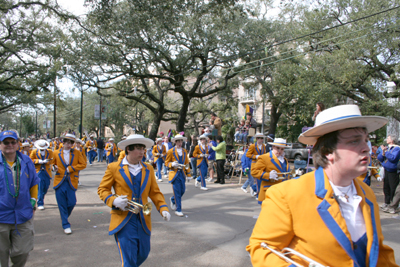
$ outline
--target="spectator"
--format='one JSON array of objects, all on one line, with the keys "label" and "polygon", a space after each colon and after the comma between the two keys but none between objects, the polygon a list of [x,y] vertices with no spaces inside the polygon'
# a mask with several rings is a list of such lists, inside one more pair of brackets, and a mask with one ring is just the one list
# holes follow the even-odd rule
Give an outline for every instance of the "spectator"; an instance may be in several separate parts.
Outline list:
[{"label": "spectator", "polygon": [[235,142],[239,142],[242,140],[239,139],[240,133],[241,135],[240,128],[236,128],[235,131],[234,138]]},{"label": "spectator", "polygon": [[226,144],[223,140],[223,136],[218,135],[216,139],[218,144],[217,146],[213,146],[211,147],[216,153],[217,173],[217,179],[214,183],[226,184],[225,183],[225,177],[224,168],[226,157]]},{"label": "spectator", "polygon": [[257,125],[257,123],[253,117],[253,116],[251,112],[246,113],[247,117],[245,118],[251,122],[249,123],[250,127],[248,128],[252,128],[256,129]]},{"label": "spectator", "polygon": [[100,136],[97,140],[97,144],[98,162],[103,162],[104,152],[105,145],[104,142]]},{"label": "spectator", "polygon": [[189,155],[192,171],[192,177],[197,177],[197,160],[193,155],[194,150],[196,146],[197,144],[198,146],[198,141],[195,135],[192,135],[191,138],[191,144],[189,150]]},{"label": "spectator", "polygon": [[207,138],[207,142],[209,146],[208,166],[209,177],[207,181],[210,182],[214,181],[213,180],[214,174],[214,164],[216,161],[216,152],[212,149],[213,145],[214,147],[218,145],[217,144],[215,141],[213,141],[210,135],[208,135]]},{"label": "spectator", "polygon": [[[213,111],[211,114],[211,117],[210,124],[214,126],[217,131],[216,135],[222,135],[222,122],[220,118],[218,117],[217,116]],[[215,136],[214,133],[213,136]]]},{"label": "spectator", "polygon": [[316,109],[312,118],[313,121],[315,121],[317,115],[324,110],[325,110],[325,107],[323,103],[319,102],[316,105]]}]

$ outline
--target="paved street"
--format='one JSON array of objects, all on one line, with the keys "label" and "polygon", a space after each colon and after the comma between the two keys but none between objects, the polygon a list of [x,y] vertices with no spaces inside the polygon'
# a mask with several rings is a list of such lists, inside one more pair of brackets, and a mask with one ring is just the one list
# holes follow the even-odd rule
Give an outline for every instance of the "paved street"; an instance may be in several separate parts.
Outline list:
[{"label": "paved street", "polygon": [[[242,192],[236,179],[224,185],[209,184],[210,191],[203,191],[194,187],[194,182],[187,184],[187,189],[183,199],[183,212],[188,216],[182,218],[175,216],[171,210],[172,217],[170,222],[163,221],[157,210],[152,213],[153,225],[151,243],[151,250],[148,260],[141,266],[148,267],[160,266],[164,267],[195,266],[235,266],[242,267],[251,266],[250,260],[245,248],[247,244],[260,209],[254,198]],[[77,192],[78,202],[70,218],[73,234],[68,236],[63,233],[59,214],[55,199],[54,190],[50,188],[45,200],[45,211],[36,211],[35,220],[35,248],[30,257],[27,266],[37,267],[58,266],[120,266],[119,256],[113,236],[108,235],[109,214],[110,208],[104,205],[97,196],[97,187],[104,174],[106,167],[105,163],[96,163],[92,166],[88,166],[81,174],[82,185]],[[400,220],[395,216],[380,212],[386,242],[396,251],[396,262],[400,265]],[[169,199],[172,194],[172,187],[166,180],[159,184],[169,206]],[[372,184],[379,202],[383,199],[382,183],[376,183]]]}]

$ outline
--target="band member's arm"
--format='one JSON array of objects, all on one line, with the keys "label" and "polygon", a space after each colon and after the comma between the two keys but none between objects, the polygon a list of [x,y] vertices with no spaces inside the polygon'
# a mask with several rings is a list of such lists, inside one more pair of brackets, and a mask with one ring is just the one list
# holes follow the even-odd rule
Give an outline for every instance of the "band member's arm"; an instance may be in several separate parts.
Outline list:
[{"label": "band member's arm", "polygon": [[110,168],[111,164],[110,166],[109,164],[104,175],[101,181],[97,192],[100,198],[105,204],[111,208],[113,207],[113,202],[116,197],[112,193],[111,189],[115,182],[113,176],[112,171]]},{"label": "band member's arm", "polygon": [[32,150],[29,156],[33,162],[35,164],[39,164],[39,160],[36,155],[36,150]]},{"label": "band member's arm", "polygon": [[[188,169],[184,168],[184,171],[187,177],[191,177],[191,172],[190,168]],[[189,156],[188,155],[190,154],[186,153],[187,156],[186,157],[184,163],[185,165],[190,164]]]},{"label": "band member's arm", "polygon": [[196,146],[194,150],[193,155],[194,158],[200,159],[203,157],[200,157],[201,152],[199,148],[199,146]]},{"label": "band member's arm", "polygon": [[173,151],[168,151],[167,156],[165,161],[165,165],[169,168],[171,169],[172,167],[172,162],[174,162],[173,155]]},{"label": "band member's arm", "polygon": [[249,244],[246,249],[250,254],[253,266],[278,266],[289,266],[289,264],[281,258],[268,250],[261,247],[260,244],[264,242],[274,249],[279,251],[288,246],[294,237],[294,232],[292,222],[291,212],[285,198],[285,193],[281,192],[275,188],[271,187],[267,192],[266,198],[263,202],[261,211],[252,233]]},{"label": "band member's arm", "polygon": [[148,165],[150,170],[150,172],[149,176],[151,179],[151,183],[149,195],[150,198],[156,207],[160,214],[164,211],[170,212],[169,211],[167,204],[166,204],[164,196],[160,190],[156,181],[155,175],[154,173],[154,169]]},{"label": "band member's arm", "polygon": [[269,181],[269,172],[267,172],[267,163],[265,157],[261,157],[256,163],[252,164],[251,169],[251,175],[255,178],[259,179],[260,180]]},{"label": "band member's arm", "polygon": [[249,148],[247,153],[246,154],[247,157],[253,160],[254,160],[258,159],[256,158],[256,154],[257,154],[255,150],[255,146],[253,145],[252,144]]},{"label": "band member's arm", "polygon": [[[75,153],[75,157],[76,155],[78,158],[77,164],[75,164],[71,166],[68,167],[69,171],[69,173],[72,173],[74,171],[78,171],[82,170],[86,168],[86,162],[83,157],[80,151],[79,151],[75,150],[74,153]],[[76,153],[75,152],[76,151]]]}]

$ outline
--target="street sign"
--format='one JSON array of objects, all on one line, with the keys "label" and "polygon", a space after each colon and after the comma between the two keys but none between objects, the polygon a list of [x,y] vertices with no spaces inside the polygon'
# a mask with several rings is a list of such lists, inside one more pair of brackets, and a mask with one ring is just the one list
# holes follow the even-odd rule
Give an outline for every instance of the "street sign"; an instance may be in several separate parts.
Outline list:
[{"label": "street sign", "polygon": [[101,109],[101,116],[102,120],[108,119],[107,118],[107,106],[102,106]]},{"label": "street sign", "polygon": [[96,119],[100,119],[100,105],[95,105],[94,114],[94,118]]}]

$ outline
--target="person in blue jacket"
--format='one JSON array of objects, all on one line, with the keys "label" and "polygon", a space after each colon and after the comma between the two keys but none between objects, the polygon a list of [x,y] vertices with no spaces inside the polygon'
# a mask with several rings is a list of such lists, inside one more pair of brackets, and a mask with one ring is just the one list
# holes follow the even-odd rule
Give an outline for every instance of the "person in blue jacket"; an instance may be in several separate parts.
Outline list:
[{"label": "person in blue jacket", "polygon": [[241,158],[242,172],[247,174],[248,178],[241,188],[246,194],[248,185],[250,188],[250,192],[252,196],[256,196],[257,194],[257,187],[255,183],[254,184],[254,179],[250,174],[249,176],[252,160],[246,156],[248,149],[249,148],[247,148]]},{"label": "person in blue jacket", "polygon": [[25,266],[30,252],[33,248],[34,240],[34,233],[33,216],[38,194],[38,187],[39,181],[34,164],[29,157],[17,151],[19,147],[18,142],[18,132],[11,130],[0,132],[0,148],[1,152],[0,169],[0,261],[0,266],[9,266],[9,258],[14,266]]},{"label": "person in blue jacket", "polygon": [[384,175],[384,185],[383,189],[384,195],[384,203],[381,207],[384,211],[387,209],[395,194],[396,189],[399,182],[399,175],[397,172],[397,165],[399,161],[400,157],[400,147],[395,144],[397,138],[393,135],[388,135],[386,140],[388,147],[381,146],[382,152],[378,155],[378,159],[382,164],[385,170]]}]

